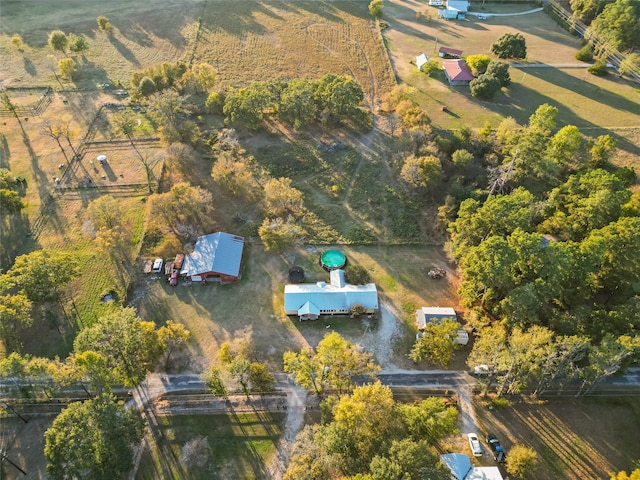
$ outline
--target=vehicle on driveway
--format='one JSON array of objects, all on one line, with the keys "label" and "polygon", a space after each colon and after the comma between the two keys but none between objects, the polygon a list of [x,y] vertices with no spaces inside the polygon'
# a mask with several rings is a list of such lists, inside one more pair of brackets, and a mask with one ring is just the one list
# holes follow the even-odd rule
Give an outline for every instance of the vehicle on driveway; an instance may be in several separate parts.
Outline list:
[{"label": "vehicle on driveway", "polygon": [[491,434],[486,434],[486,441],[490,448],[494,458],[494,460],[500,463],[504,463],[506,460],[506,453],[500,442],[495,435]]},{"label": "vehicle on driveway", "polygon": [[479,457],[483,455],[482,447],[481,446],[480,442],[476,433],[469,433],[467,436],[472,453],[474,456]]},{"label": "vehicle on driveway", "polygon": [[154,273],[158,273],[162,272],[162,270],[164,263],[163,259],[159,258],[156,258],[153,264],[152,271]]}]

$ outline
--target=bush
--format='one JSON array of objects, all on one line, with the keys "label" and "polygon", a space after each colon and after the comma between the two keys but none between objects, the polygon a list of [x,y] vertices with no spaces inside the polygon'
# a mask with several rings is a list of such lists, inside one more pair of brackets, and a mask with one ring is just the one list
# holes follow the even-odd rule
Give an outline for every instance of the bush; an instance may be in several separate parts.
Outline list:
[{"label": "bush", "polygon": [[220,93],[216,92],[211,92],[208,96],[206,101],[205,106],[208,112],[217,114],[222,115],[223,111],[224,103],[224,97]]},{"label": "bush", "polygon": [[607,68],[606,61],[602,59],[599,59],[592,65],[588,68],[588,72],[594,75],[599,76],[603,76],[608,75],[609,72]]},{"label": "bush", "polygon": [[505,33],[493,44],[491,46],[491,52],[500,58],[509,58],[522,59],[526,58],[526,41],[522,34],[518,33],[513,34],[511,33]]},{"label": "bush", "polygon": [[470,91],[473,96],[480,99],[487,100],[493,98],[496,93],[501,89],[501,82],[493,75],[484,74],[475,79],[470,82]]},{"label": "bush", "polygon": [[590,62],[593,61],[594,56],[593,55],[593,49],[591,45],[590,44],[586,44],[575,54],[575,58],[580,61],[586,62]]},{"label": "bush", "polygon": [[382,12],[384,5],[383,0],[372,0],[369,4],[369,11],[371,15],[375,18],[379,18],[382,14]]}]

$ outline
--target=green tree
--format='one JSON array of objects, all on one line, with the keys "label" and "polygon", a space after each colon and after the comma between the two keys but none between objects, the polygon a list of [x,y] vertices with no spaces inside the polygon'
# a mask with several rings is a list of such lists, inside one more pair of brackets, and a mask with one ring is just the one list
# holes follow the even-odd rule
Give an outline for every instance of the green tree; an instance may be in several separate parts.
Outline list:
[{"label": "green tree", "polygon": [[264,207],[267,213],[275,217],[285,217],[288,215],[299,216],[305,210],[302,192],[291,186],[291,179],[284,177],[277,179],[273,178],[267,181],[264,186]]},{"label": "green tree", "polygon": [[458,259],[470,246],[478,246],[482,241],[494,236],[506,237],[518,229],[530,232],[533,228],[532,221],[536,207],[535,197],[528,191],[523,188],[517,188],[507,195],[490,196],[483,204],[474,199],[467,199],[462,202],[459,209],[457,219],[448,226],[453,242],[454,254]]},{"label": "green tree", "polygon": [[[449,480],[452,472],[440,461],[438,456],[427,440],[418,440],[404,439],[397,441],[393,441],[387,455],[374,457],[370,465],[370,480],[417,480],[421,479],[440,480]],[[350,480],[356,479],[358,477],[350,477]]]},{"label": "green tree", "polygon": [[83,53],[89,50],[89,44],[85,37],[81,36],[71,36],[69,43],[69,48],[72,52],[84,54]]},{"label": "green tree", "polygon": [[[188,114],[184,105],[186,100],[175,89],[163,89],[163,91],[155,94],[150,99],[149,105],[152,110],[154,120],[163,125],[177,128],[181,118]],[[157,80],[152,79],[156,85],[156,88],[159,88]],[[146,77],[142,77],[139,82],[141,82]]]},{"label": "green tree", "polygon": [[69,80],[73,80],[73,76],[76,71],[76,65],[73,59],[69,58],[64,58],[59,60],[58,64],[62,77],[63,77]]},{"label": "green tree", "polygon": [[336,332],[328,333],[319,343],[315,352],[310,349],[302,349],[299,353],[288,351],[284,353],[284,371],[294,376],[295,382],[303,387],[321,395],[327,390],[332,390],[340,394],[351,391],[354,386],[353,377],[363,375],[372,375],[380,369],[373,361],[372,354],[364,351],[358,346],[346,340]]},{"label": "green tree", "polygon": [[205,63],[199,63],[191,66],[182,76],[180,80],[181,86],[185,93],[194,94],[206,93],[215,86],[217,79],[217,75],[214,68],[210,65]]},{"label": "green tree", "polygon": [[276,381],[274,376],[268,369],[267,365],[265,363],[253,362],[249,365],[248,378],[251,390],[252,393],[263,394],[275,391],[275,387]]},{"label": "green tree", "polygon": [[464,170],[469,168],[473,165],[474,161],[474,157],[472,153],[464,149],[460,149],[453,152],[452,157],[452,163],[457,167]]},{"label": "green tree", "polygon": [[9,295],[0,295],[0,338],[3,342],[7,351],[12,351],[17,350],[20,346],[20,342],[17,334],[20,328],[31,326],[33,322],[31,315],[32,303],[23,293]]},{"label": "green tree", "polygon": [[198,236],[199,232],[205,231],[213,226],[213,198],[210,192],[200,187],[192,186],[185,182],[174,185],[169,192],[152,195],[149,200],[149,218],[161,219],[180,239],[193,241]]},{"label": "green tree", "polygon": [[589,62],[593,61],[594,55],[593,47],[590,43],[586,43],[575,55],[575,58],[580,61]]},{"label": "green tree", "polygon": [[558,163],[566,166],[577,165],[579,164],[577,157],[581,145],[582,139],[579,129],[571,124],[562,128],[553,136],[547,149],[547,153],[552,159]]},{"label": "green tree", "polygon": [[371,276],[369,271],[365,267],[360,264],[350,262],[345,269],[345,276],[347,282],[353,285],[363,285],[367,284],[371,282]]},{"label": "green tree", "polygon": [[384,1],[382,0],[372,0],[369,4],[368,8],[371,15],[376,19],[382,16],[383,9],[384,5]]},{"label": "green tree", "polygon": [[368,469],[371,462],[376,455],[383,455],[388,451],[393,439],[397,437],[402,430],[402,425],[397,413],[391,389],[378,382],[355,388],[352,394],[341,396],[333,409],[333,421],[321,430],[321,442],[340,472],[346,475],[353,475],[357,473],[365,473]]},{"label": "green tree", "polygon": [[411,155],[405,159],[400,175],[403,180],[414,187],[421,187],[427,189],[432,189],[441,181],[443,173],[441,161],[436,157],[431,155],[418,157]]},{"label": "green tree", "polygon": [[295,79],[290,81],[280,95],[278,113],[278,118],[283,121],[291,125],[296,129],[304,128],[316,120],[318,112],[318,108],[314,99],[317,86],[317,82],[312,81],[305,79]]},{"label": "green tree", "polygon": [[621,52],[635,47],[640,44],[640,22],[638,19],[639,9],[636,1],[630,0],[618,0],[605,6],[601,13],[592,22],[591,27],[607,45]]},{"label": "green tree", "polygon": [[619,73],[624,75],[632,72],[636,72],[640,71],[640,53],[631,53],[625,57],[625,58],[621,63],[619,67]]},{"label": "green tree", "polygon": [[638,468],[634,470],[629,474],[628,475],[625,471],[621,471],[617,473],[612,473],[610,477],[610,480],[640,480],[640,468]]},{"label": "green tree", "polygon": [[15,33],[11,38],[11,44],[17,49],[22,52],[24,48],[24,43],[22,38],[20,34]]},{"label": "green tree", "polygon": [[70,404],[54,421],[52,426],[45,432],[45,455],[48,461],[47,472],[53,480],[64,480],[74,478],[90,478],[98,480],[109,480],[121,477],[132,469],[134,462],[133,448],[143,439],[143,422],[137,413],[125,409],[122,402],[117,402],[114,396],[103,395],[94,399]]},{"label": "green tree", "polygon": [[526,41],[522,34],[518,33],[504,33],[497,41],[491,45],[491,52],[500,58],[505,58],[522,59],[526,58],[527,51],[526,50]]},{"label": "green tree", "polygon": [[227,398],[228,392],[222,378],[222,374],[219,368],[214,365],[212,365],[206,373],[204,377],[204,380],[211,393]]},{"label": "green tree", "polygon": [[113,30],[113,28],[107,17],[103,16],[99,16],[98,18],[97,16],[97,23],[100,30],[103,31],[107,33],[111,33]]},{"label": "green tree", "polygon": [[62,52],[64,53],[68,45],[69,40],[67,36],[61,30],[56,30],[49,33],[48,44],[53,50]]},{"label": "green tree", "polygon": [[399,404],[398,409],[403,421],[406,426],[409,433],[414,440],[425,440],[430,444],[434,444],[450,435],[455,435],[458,431],[456,427],[456,423],[458,418],[458,412],[456,408],[452,406],[447,406],[446,402],[443,398],[430,397],[417,404]]},{"label": "green tree", "polygon": [[316,101],[318,102],[319,108],[326,115],[326,119],[338,122],[353,116],[359,111],[358,106],[364,100],[364,95],[361,86],[352,78],[340,75],[330,74],[326,74],[319,80],[316,92]]},{"label": "green tree", "polygon": [[282,252],[293,246],[301,243],[305,234],[305,230],[301,226],[294,222],[290,215],[286,221],[279,217],[272,219],[266,218],[258,230],[259,236],[267,251]]},{"label": "green tree", "polygon": [[416,340],[408,356],[415,362],[425,359],[430,363],[443,367],[449,364],[458,345],[455,342],[457,332],[460,326],[456,319],[451,318],[447,318],[440,321],[431,321],[427,322],[422,336]]},{"label": "green tree", "polygon": [[602,135],[597,137],[593,145],[589,151],[590,157],[590,166],[597,168],[604,167],[613,157],[617,148],[617,140],[608,135]]},{"label": "green tree", "polygon": [[506,467],[507,472],[517,478],[530,478],[538,463],[538,455],[532,448],[517,444],[510,449]]},{"label": "green tree", "polygon": [[509,65],[504,62],[497,62],[493,61],[495,62],[490,62],[486,70],[486,74],[493,76],[499,81],[502,87],[506,87],[511,84],[511,80],[509,72]]},{"label": "green tree", "polygon": [[59,301],[62,297],[66,284],[75,278],[78,272],[77,263],[70,254],[59,252],[52,252],[45,250],[37,250],[29,254],[18,256],[13,266],[2,278],[4,285],[8,287],[14,286],[23,291],[29,300],[35,303],[52,302]]},{"label": "green tree", "polygon": [[439,61],[438,60],[434,58],[430,58],[427,62],[422,65],[421,70],[424,73],[429,76],[441,70],[441,66]]},{"label": "green tree", "polygon": [[501,90],[501,82],[494,75],[484,74],[472,80],[469,84],[471,95],[482,100],[488,100],[494,97],[497,92]]},{"label": "green tree", "polygon": [[223,111],[229,122],[244,124],[251,129],[257,130],[261,127],[265,111],[274,102],[265,82],[254,82],[248,87],[244,87],[237,90],[233,90],[226,95]]},{"label": "green tree", "polygon": [[20,196],[16,191],[7,189],[0,189],[0,215],[15,214],[20,212],[25,206]]},{"label": "green tree", "polygon": [[84,329],[79,333],[74,342],[74,350],[76,354],[88,351],[93,351],[100,354],[107,359],[109,369],[113,372],[114,377],[125,386],[135,386],[142,382],[148,372],[154,370],[164,350],[154,323],[141,321],[134,308],[121,308],[100,318],[92,325]]},{"label": "green tree", "polygon": [[68,356],[66,362],[69,366],[68,371],[71,377],[67,380],[67,384],[71,381],[76,381],[81,384],[86,393],[91,397],[90,389],[100,394],[111,391],[112,386],[116,384],[117,380],[110,369],[108,361],[102,354],[92,351],[86,351]]},{"label": "green tree", "polygon": [[616,0],[570,0],[571,9],[572,9],[574,17],[580,20],[588,25],[593,21],[598,14],[602,12],[602,10],[606,4],[614,2]]},{"label": "green tree", "polygon": [[181,323],[167,320],[166,325],[162,326],[158,331],[159,340],[164,352],[164,369],[167,370],[170,364],[172,354],[178,352],[185,347],[191,335],[188,329]]},{"label": "green tree", "polygon": [[470,67],[472,72],[475,77],[486,72],[487,68],[491,62],[489,55],[479,54],[470,55],[465,58],[466,63]]},{"label": "green tree", "polygon": [[205,107],[209,113],[222,114],[224,106],[224,97],[218,92],[210,92],[205,103]]},{"label": "green tree", "polygon": [[147,97],[153,93],[157,92],[157,86],[151,77],[145,76],[140,81],[138,88],[140,95]]}]

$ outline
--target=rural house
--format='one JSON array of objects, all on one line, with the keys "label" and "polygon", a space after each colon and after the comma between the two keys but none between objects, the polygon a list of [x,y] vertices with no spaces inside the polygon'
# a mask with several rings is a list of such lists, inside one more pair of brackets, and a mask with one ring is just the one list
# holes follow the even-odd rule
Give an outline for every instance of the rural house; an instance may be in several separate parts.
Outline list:
[{"label": "rural house", "polygon": [[439,47],[438,52],[439,57],[444,58],[460,58],[462,55],[463,51],[455,49],[448,47],[443,46]]},{"label": "rural house", "polygon": [[451,472],[451,480],[504,480],[498,467],[493,466],[487,467],[477,467],[472,465],[468,455],[459,453],[440,454],[440,459],[447,467]]},{"label": "rural house", "polygon": [[244,238],[223,232],[218,232],[198,237],[193,252],[186,256],[180,274],[195,282],[218,282],[227,283],[234,282],[239,279],[244,243]]},{"label": "rural house", "polygon": [[330,272],[330,284],[319,282],[311,284],[290,284],[285,286],[284,297],[284,310],[287,315],[297,315],[299,320],[315,320],[321,315],[343,315],[348,314],[354,305],[359,304],[365,309],[365,313],[372,314],[379,309],[376,285],[372,283],[365,285],[353,285],[346,283],[343,270],[337,269]]},{"label": "rural house", "polygon": [[[449,307],[422,307],[416,311],[416,326],[419,331],[423,331],[428,323],[436,321],[437,322],[449,318],[457,320],[457,315],[454,309]],[[460,328],[457,333],[455,343],[462,345],[467,345],[469,341],[469,334],[464,329]]]},{"label": "rural house", "polygon": [[472,73],[469,67],[463,59],[457,59],[455,60],[447,60],[443,61],[443,69],[448,81],[450,85],[454,86],[461,85],[467,85],[475,78]]}]

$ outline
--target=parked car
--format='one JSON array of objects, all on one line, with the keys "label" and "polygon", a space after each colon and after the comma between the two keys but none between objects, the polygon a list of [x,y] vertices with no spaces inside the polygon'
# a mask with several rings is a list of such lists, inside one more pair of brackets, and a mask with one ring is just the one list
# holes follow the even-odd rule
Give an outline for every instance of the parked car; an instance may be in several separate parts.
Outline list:
[{"label": "parked car", "polygon": [[169,282],[170,286],[177,286],[178,282],[178,273],[179,272],[175,271],[171,274]]},{"label": "parked car", "polygon": [[503,464],[506,460],[506,454],[503,447],[501,445],[499,440],[492,434],[486,434],[486,441],[490,448],[494,458],[498,462]]},{"label": "parked car", "polygon": [[481,364],[474,367],[471,373],[474,375],[479,376],[487,376],[491,374],[495,373],[489,366],[485,364]]},{"label": "parked car", "polygon": [[473,455],[478,457],[483,455],[482,447],[481,446],[480,442],[476,433],[469,433],[468,435],[468,439],[471,450]]},{"label": "parked car", "polygon": [[161,273],[162,271],[163,266],[164,262],[163,259],[159,258],[156,258],[154,261],[152,269],[153,274],[154,273]]}]

